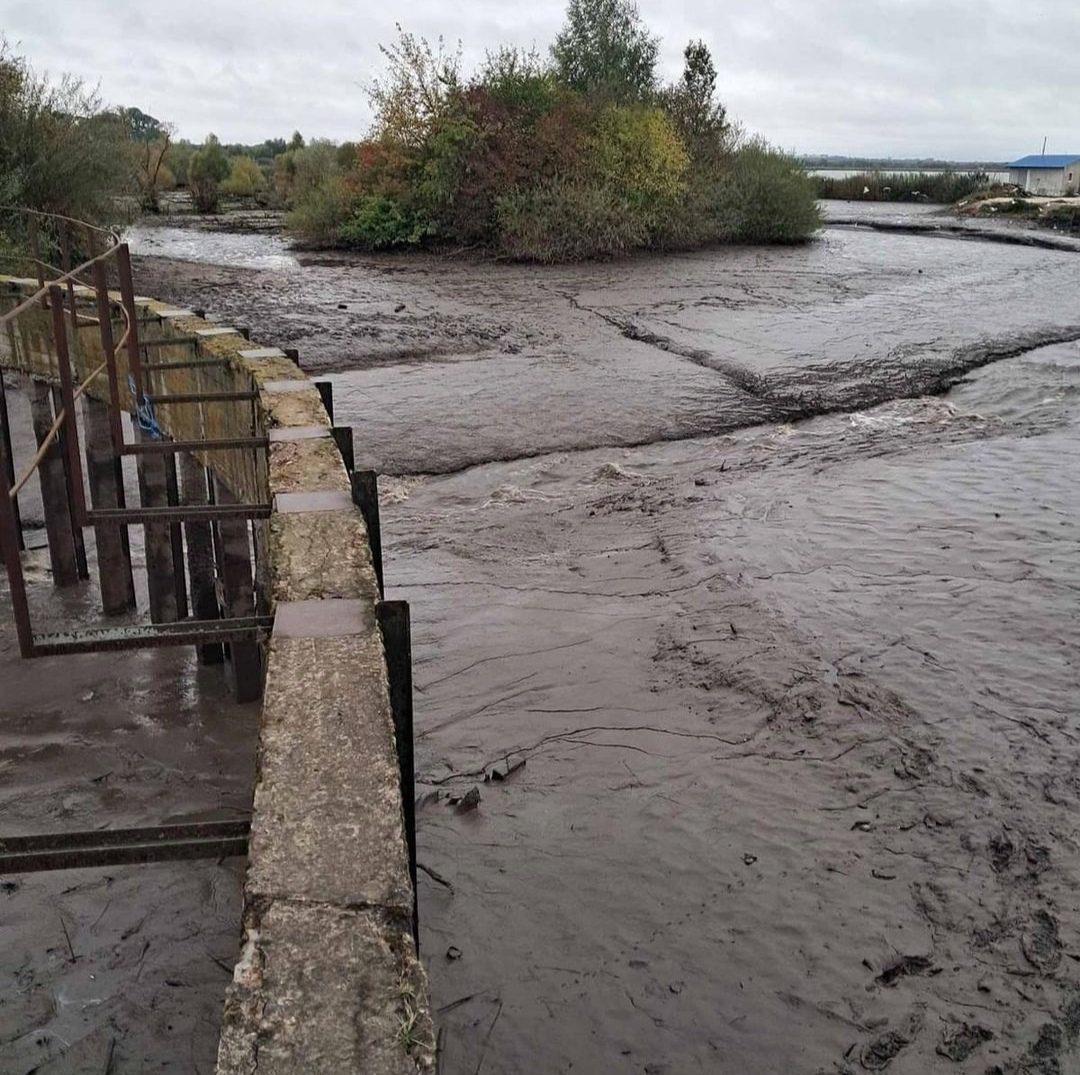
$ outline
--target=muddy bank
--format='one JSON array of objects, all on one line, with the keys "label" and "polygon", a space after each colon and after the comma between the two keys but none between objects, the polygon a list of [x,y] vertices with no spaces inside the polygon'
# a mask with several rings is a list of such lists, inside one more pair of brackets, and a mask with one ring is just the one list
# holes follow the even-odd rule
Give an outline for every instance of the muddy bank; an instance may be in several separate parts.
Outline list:
[{"label": "muddy bank", "polygon": [[[334,371],[339,422],[355,425],[358,456],[382,470],[387,596],[413,604],[423,953],[430,970],[448,1075],[485,1071],[740,1072],[1064,1072],[1079,1068],[1080,1009],[1076,739],[1080,497],[1075,485],[1080,364],[1072,253],[865,230],[829,229],[821,242],[799,250],[733,250],[565,269],[330,258],[273,273],[144,260],[146,287],[251,324],[257,337],[299,345],[308,366]],[[791,424],[791,416],[847,409]]]},{"label": "muddy bank", "polygon": [[734,249],[561,268],[459,263],[427,259],[321,259],[287,270],[256,273],[207,264],[141,258],[137,267],[145,287],[175,301],[204,306],[222,319],[248,322],[264,339],[298,347],[306,369],[331,372],[368,431],[358,444],[361,459],[385,473],[450,472],[482,462],[602,445],[631,445],[720,433],[766,420],[787,420],[943,390],[965,372],[994,358],[1042,343],[1080,338],[1080,317],[1060,298],[1072,285],[1077,265],[1071,253],[831,228],[818,243],[791,249]]},{"label": "muddy bank", "polygon": [[[244,859],[5,875],[0,880],[0,1069],[6,1073],[137,1073],[160,1070],[205,1074],[213,1071],[224,991],[238,952]],[[200,668],[193,652],[167,649],[22,661],[19,656],[5,574],[0,569],[0,837],[245,817],[249,814],[259,707],[235,705],[221,668]],[[34,625],[39,632],[98,620],[100,606],[94,582],[65,592],[52,588],[35,481],[19,497],[31,553],[26,561]],[[33,454],[28,408],[20,392],[9,390],[17,462],[24,465]],[[131,528],[140,609],[147,607],[139,528]],[[129,503],[138,501],[132,472]],[[93,530],[85,533],[93,562]]]}]

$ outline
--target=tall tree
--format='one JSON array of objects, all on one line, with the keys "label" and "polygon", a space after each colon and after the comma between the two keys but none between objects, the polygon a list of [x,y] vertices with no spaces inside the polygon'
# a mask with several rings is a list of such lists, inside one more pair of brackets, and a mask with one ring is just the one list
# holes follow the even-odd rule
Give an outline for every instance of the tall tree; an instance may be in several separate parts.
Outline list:
[{"label": "tall tree", "polygon": [[619,102],[647,99],[655,92],[659,42],[642,23],[636,4],[629,0],[570,0],[565,24],[550,49],[558,75],[565,84],[581,92],[603,96]]},{"label": "tall tree", "polygon": [[717,73],[708,47],[701,40],[689,42],[684,51],[684,69],[680,80],[664,92],[664,104],[694,159],[710,159],[725,148],[730,131],[725,108],[716,98]]}]

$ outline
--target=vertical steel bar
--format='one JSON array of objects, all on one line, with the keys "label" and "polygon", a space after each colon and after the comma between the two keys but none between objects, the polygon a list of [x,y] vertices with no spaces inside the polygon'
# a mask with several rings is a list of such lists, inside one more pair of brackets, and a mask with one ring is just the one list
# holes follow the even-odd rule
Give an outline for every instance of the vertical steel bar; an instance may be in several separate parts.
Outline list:
[{"label": "vertical steel bar", "polygon": [[404,824],[413,894],[413,927],[414,939],[419,950],[417,902],[416,898],[417,872],[413,720],[413,693],[410,615],[409,604],[403,601],[379,602],[376,607],[377,618],[382,633],[388,673],[389,697],[395,728],[395,737],[401,776],[401,790]]},{"label": "vertical steel bar", "polygon": [[123,408],[121,404],[111,314],[111,307],[108,294],[106,270],[103,262],[96,262],[93,267],[93,277],[96,294],[99,327],[103,351],[107,364],[107,373],[110,397],[110,430],[114,455],[120,457],[124,441],[122,421]]},{"label": "vertical steel bar", "polygon": [[[71,345],[76,354],[79,355],[78,317],[77,312],[73,279],[69,278],[66,284],[71,320]],[[61,220],[59,225],[60,229],[61,255],[61,267],[65,275],[72,269],[71,238],[69,224],[66,220]]]},{"label": "vertical steel bar", "polygon": [[[188,604],[184,542],[184,530],[180,521],[170,524],[174,584],[176,592],[177,619],[185,619],[188,615]],[[164,462],[166,475],[166,488],[168,504],[175,507],[181,505],[176,459],[175,453],[165,456]]]},{"label": "vertical steel bar", "polygon": [[[83,396],[86,437],[86,465],[92,505],[98,509],[117,509],[125,506],[121,460],[113,454],[110,438],[109,409],[108,404],[89,396]],[[126,525],[99,522],[95,524],[97,562],[103,611],[107,615],[119,615],[135,608],[136,598]]]},{"label": "vertical steel bar", "polygon": [[134,300],[134,292],[129,249],[127,243],[122,243],[117,247],[116,254],[121,296],[129,321],[127,329],[127,350],[129,367],[135,386],[136,405],[141,405],[144,397],[143,377],[137,324],[138,318],[137,310]]},{"label": "vertical steel bar", "polygon": [[77,416],[75,405],[73,380],[61,292],[59,286],[53,285],[50,289],[55,350],[57,356],[61,398],[64,414],[63,432],[72,507],[73,522],[78,528],[87,525],[85,495],[79,443]]},{"label": "vertical steel bar", "polygon": [[373,470],[355,471],[351,474],[352,502],[359,507],[367,528],[369,544],[380,597],[384,595],[383,567],[381,537],[381,528],[377,476]]},{"label": "vertical steel bar", "polygon": [[331,426],[331,432],[332,436],[342,457],[347,473],[351,475],[355,467],[354,442],[352,426]]},{"label": "vertical steel bar", "polygon": [[[78,577],[84,580],[89,579],[89,574],[83,530],[75,518],[73,486],[72,476],[67,457],[66,432],[65,424],[61,424],[57,432],[56,441],[60,454],[67,496],[67,514],[71,524],[72,538]],[[53,385],[50,389],[54,413],[58,416],[64,412],[63,397],[59,387]]]},{"label": "vertical steel bar", "polygon": [[[184,522],[187,556],[187,563],[192,613],[195,620],[204,621],[219,619],[220,613],[216,590],[212,525],[209,521],[189,520]],[[179,462],[182,502],[194,506],[209,504],[206,469],[190,453],[181,453]],[[221,643],[207,643],[197,646],[200,662],[204,665],[220,664],[225,660]]]},{"label": "vertical steel bar", "polygon": [[63,457],[60,446],[56,439],[48,440],[54,421],[50,387],[46,383],[36,379],[31,380],[31,415],[36,440],[43,453],[37,469],[40,486],[50,560],[55,585],[61,587],[75,584],[79,577],[74,545],[69,499]]},{"label": "vertical steel bar", "polygon": [[12,484],[4,467],[0,467],[0,549],[8,576],[10,596],[21,656],[28,659],[34,655],[33,636],[20,552],[20,540],[10,492]]},{"label": "vertical steel bar", "polygon": [[[0,463],[6,475],[10,488],[15,482],[14,460],[10,429],[10,422],[7,404],[6,389],[1,370],[0,373]],[[25,546],[22,530],[19,506],[17,496],[11,502],[18,549],[23,550]]]}]

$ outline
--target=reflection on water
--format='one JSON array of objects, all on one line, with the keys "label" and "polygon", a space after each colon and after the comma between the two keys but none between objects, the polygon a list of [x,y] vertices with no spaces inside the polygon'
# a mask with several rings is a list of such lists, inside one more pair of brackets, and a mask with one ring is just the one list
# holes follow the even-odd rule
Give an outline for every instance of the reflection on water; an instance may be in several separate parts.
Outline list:
[{"label": "reflection on water", "polygon": [[287,241],[280,236],[267,233],[211,231],[193,228],[147,226],[140,224],[129,229],[125,236],[133,254],[163,257],[256,269],[293,269],[298,267],[298,262],[291,252]]}]

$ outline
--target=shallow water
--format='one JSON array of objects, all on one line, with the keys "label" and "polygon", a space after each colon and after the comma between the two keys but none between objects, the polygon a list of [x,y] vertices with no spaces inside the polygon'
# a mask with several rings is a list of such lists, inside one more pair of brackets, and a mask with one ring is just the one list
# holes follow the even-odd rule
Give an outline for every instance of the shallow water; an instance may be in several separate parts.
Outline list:
[{"label": "shallow water", "polygon": [[[305,365],[334,379],[338,422],[355,426],[357,457],[381,471],[388,596],[410,600],[414,633],[422,948],[443,1033],[443,1071],[780,1072],[1068,1071],[1077,1065],[1078,846],[1075,838],[1080,494],[1076,489],[1080,319],[1075,308],[1076,254],[953,238],[832,228],[808,248],[723,250],[556,269],[409,259],[318,259],[289,274],[141,259],[140,289],[249,323],[262,341],[299,346]],[[449,800],[477,785],[481,806],[461,814]]]}]

